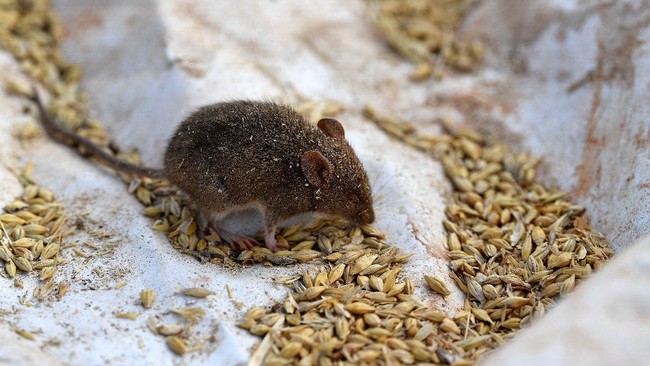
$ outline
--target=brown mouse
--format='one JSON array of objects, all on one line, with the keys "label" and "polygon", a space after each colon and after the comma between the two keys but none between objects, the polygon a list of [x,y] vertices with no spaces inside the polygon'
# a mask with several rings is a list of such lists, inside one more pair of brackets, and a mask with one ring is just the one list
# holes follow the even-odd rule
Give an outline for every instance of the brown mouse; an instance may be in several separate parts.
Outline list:
[{"label": "brown mouse", "polygon": [[365,170],[355,153],[345,138],[343,126],[336,119],[324,118],[315,127],[291,108],[270,102],[244,101],[223,102],[201,107],[182,122],[171,138],[166,149],[163,170],[142,167],[120,160],[85,138],[64,129],[53,121],[35,91],[33,100],[37,103],[44,129],[55,140],[73,146],[79,145],[115,170],[138,175],[167,179],[188,194],[202,215],[201,221],[208,220],[211,227],[235,249],[250,249],[257,243],[254,239],[227,231],[218,224],[220,217],[234,209],[256,207],[263,213],[265,228],[265,244],[271,251],[277,251],[281,246],[275,239],[276,224],[281,221],[297,215],[310,212],[345,218],[355,224],[368,224],[374,221],[371,190]]}]

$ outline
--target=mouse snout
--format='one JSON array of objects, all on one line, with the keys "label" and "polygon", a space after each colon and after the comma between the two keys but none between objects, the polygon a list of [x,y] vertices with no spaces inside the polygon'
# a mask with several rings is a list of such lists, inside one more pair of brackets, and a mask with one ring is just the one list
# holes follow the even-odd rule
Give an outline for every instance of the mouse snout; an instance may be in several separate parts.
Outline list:
[{"label": "mouse snout", "polygon": [[357,215],[357,219],[358,223],[363,225],[370,224],[374,222],[375,218],[374,212],[372,208],[368,208]]}]

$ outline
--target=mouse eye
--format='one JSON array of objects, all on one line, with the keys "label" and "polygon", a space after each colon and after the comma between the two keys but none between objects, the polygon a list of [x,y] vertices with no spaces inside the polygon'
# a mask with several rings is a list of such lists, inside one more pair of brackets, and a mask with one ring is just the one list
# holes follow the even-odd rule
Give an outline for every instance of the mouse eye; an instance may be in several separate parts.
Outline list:
[{"label": "mouse eye", "polygon": [[358,194],[354,194],[351,199],[354,202],[352,203],[359,204],[361,201],[361,199],[359,195]]}]

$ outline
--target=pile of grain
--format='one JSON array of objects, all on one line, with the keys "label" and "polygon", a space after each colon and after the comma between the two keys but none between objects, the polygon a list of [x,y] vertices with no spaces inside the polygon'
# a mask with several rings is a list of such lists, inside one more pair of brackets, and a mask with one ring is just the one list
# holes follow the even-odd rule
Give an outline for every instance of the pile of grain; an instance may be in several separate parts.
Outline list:
[{"label": "pile of grain", "polygon": [[[35,271],[39,272],[38,277],[43,283],[34,290],[34,297],[39,300],[63,296],[68,290],[68,283],[64,281],[58,282],[53,278],[59,265],[66,261],[61,255],[61,250],[67,247],[65,242],[67,237],[74,231],[67,224],[68,218],[65,214],[61,205],[50,191],[36,185],[30,176],[31,165],[18,176],[24,188],[22,195],[5,206],[0,216],[0,264],[2,268],[0,276],[14,279],[14,284],[18,289],[23,287],[22,280],[17,275],[18,271],[28,273]],[[26,293],[20,300],[24,304],[29,305],[32,298],[28,298]]]},{"label": "pile of grain", "polygon": [[433,74],[440,79],[442,75],[442,65],[461,71],[474,71],[481,59],[484,52],[482,44],[476,40],[466,41],[457,35],[458,28],[466,13],[477,2],[473,0],[369,0],[376,25],[383,35],[390,46],[401,55],[417,65],[411,76],[413,80],[424,80]]}]

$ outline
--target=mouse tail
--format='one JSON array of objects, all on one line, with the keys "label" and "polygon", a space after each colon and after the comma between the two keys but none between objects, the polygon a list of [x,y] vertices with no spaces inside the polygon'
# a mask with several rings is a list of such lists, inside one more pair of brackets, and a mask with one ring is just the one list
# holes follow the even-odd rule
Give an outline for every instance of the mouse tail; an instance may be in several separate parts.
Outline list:
[{"label": "mouse tail", "polygon": [[153,178],[166,178],[165,170],[139,166],[120,159],[88,139],[78,135],[62,127],[52,119],[45,107],[36,88],[33,88],[32,96],[30,98],[36,105],[39,111],[41,124],[49,137],[58,142],[75,147],[81,146],[93,156],[97,158],[103,163],[113,169],[122,172]]}]

